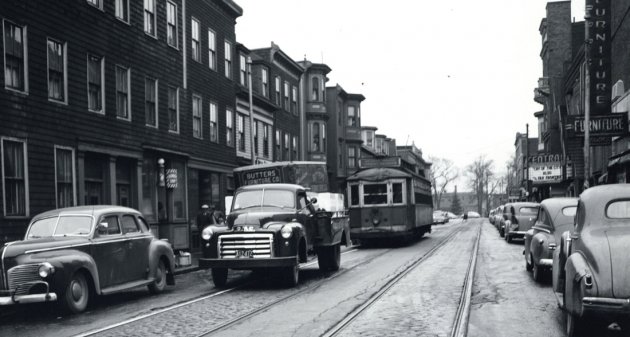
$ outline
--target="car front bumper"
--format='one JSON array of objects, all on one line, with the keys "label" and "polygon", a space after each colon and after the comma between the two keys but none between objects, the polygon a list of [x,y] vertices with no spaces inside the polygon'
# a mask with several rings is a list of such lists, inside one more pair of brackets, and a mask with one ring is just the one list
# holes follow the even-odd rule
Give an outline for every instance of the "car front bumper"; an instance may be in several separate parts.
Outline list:
[{"label": "car front bumper", "polygon": [[618,299],[614,298],[594,297],[584,297],[582,300],[583,309],[584,313],[600,314],[604,313],[609,314],[623,314],[625,315],[630,314],[630,299]]},{"label": "car front bumper", "polygon": [[56,301],[57,297],[56,293],[47,293],[45,294],[30,294],[26,295],[4,296],[0,296],[0,306],[6,305],[23,304],[31,303],[48,302]]},{"label": "car front bumper", "polygon": [[242,269],[270,268],[277,267],[290,267],[298,264],[296,256],[290,256],[286,257],[262,258],[199,258],[199,268],[219,268]]},{"label": "car front bumper", "polygon": [[511,231],[506,231],[506,234],[510,234],[508,235],[512,238],[524,238],[526,233],[526,231],[519,231],[509,230]]}]

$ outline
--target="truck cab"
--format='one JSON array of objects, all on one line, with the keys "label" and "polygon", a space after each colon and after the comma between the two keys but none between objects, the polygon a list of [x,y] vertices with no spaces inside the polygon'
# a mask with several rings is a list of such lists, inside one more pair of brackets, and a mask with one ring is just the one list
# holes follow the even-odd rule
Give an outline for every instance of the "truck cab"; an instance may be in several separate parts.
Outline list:
[{"label": "truck cab", "polygon": [[299,263],[307,262],[309,256],[317,255],[320,270],[335,271],[340,267],[340,244],[350,244],[347,238],[348,217],[338,212],[332,212],[316,208],[317,198],[308,196],[306,188],[300,185],[281,183],[270,183],[241,186],[237,189],[225,224],[208,226],[202,230],[202,257],[199,261],[200,268],[211,268],[213,281],[218,288],[226,284],[229,269],[270,269],[280,273],[287,286],[295,286],[299,281]]}]

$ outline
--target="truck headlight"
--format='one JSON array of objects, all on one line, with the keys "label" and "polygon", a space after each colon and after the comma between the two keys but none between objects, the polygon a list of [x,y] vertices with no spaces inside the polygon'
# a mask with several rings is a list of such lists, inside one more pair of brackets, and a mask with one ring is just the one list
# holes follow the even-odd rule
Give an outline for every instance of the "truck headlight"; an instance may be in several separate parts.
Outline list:
[{"label": "truck headlight", "polygon": [[291,237],[293,233],[293,229],[291,226],[287,225],[286,225],[281,228],[281,234],[283,238],[287,239]]},{"label": "truck headlight", "polygon": [[41,264],[40,265],[38,269],[38,273],[41,278],[46,278],[50,275],[54,273],[55,269],[50,263],[46,262],[45,262]]},{"label": "truck headlight", "polygon": [[209,227],[207,227],[203,229],[202,234],[202,239],[206,241],[210,240],[213,234],[213,232],[211,228]]}]

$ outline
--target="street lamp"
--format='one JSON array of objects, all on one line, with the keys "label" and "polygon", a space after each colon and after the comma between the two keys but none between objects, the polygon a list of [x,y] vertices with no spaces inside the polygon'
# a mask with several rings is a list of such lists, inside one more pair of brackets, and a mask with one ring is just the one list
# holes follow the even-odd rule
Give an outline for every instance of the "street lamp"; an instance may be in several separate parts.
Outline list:
[{"label": "street lamp", "polygon": [[252,71],[252,61],[251,56],[248,56],[246,61],[247,65],[248,82],[249,102],[249,108],[250,130],[250,134],[251,156],[251,164],[255,164],[254,134],[253,130],[254,126],[253,107],[253,102]]}]

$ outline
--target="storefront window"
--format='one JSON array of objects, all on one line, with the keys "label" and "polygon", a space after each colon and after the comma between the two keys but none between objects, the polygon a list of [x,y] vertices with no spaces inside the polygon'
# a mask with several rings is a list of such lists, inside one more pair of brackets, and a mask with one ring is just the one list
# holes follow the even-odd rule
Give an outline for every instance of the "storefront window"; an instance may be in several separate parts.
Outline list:
[{"label": "storefront window", "polygon": [[144,158],[142,169],[142,184],[143,192],[141,210],[146,219],[150,222],[157,222],[157,216],[156,218],[157,211],[156,196],[158,180],[157,171],[158,170],[157,163],[157,159],[152,157],[150,158]]},{"label": "storefront window", "polygon": [[175,174],[177,182],[176,187],[173,188],[169,186],[169,190],[171,191],[172,205],[172,218],[175,220],[180,220],[185,219],[186,215],[186,211],[185,167],[183,162],[173,161],[169,165],[170,178],[174,178]]},{"label": "storefront window", "polygon": [[97,205],[105,203],[103,194],[104,176],[104,167],[105,161],[100,157],[86,154],[85,159],[85,205]]}]

